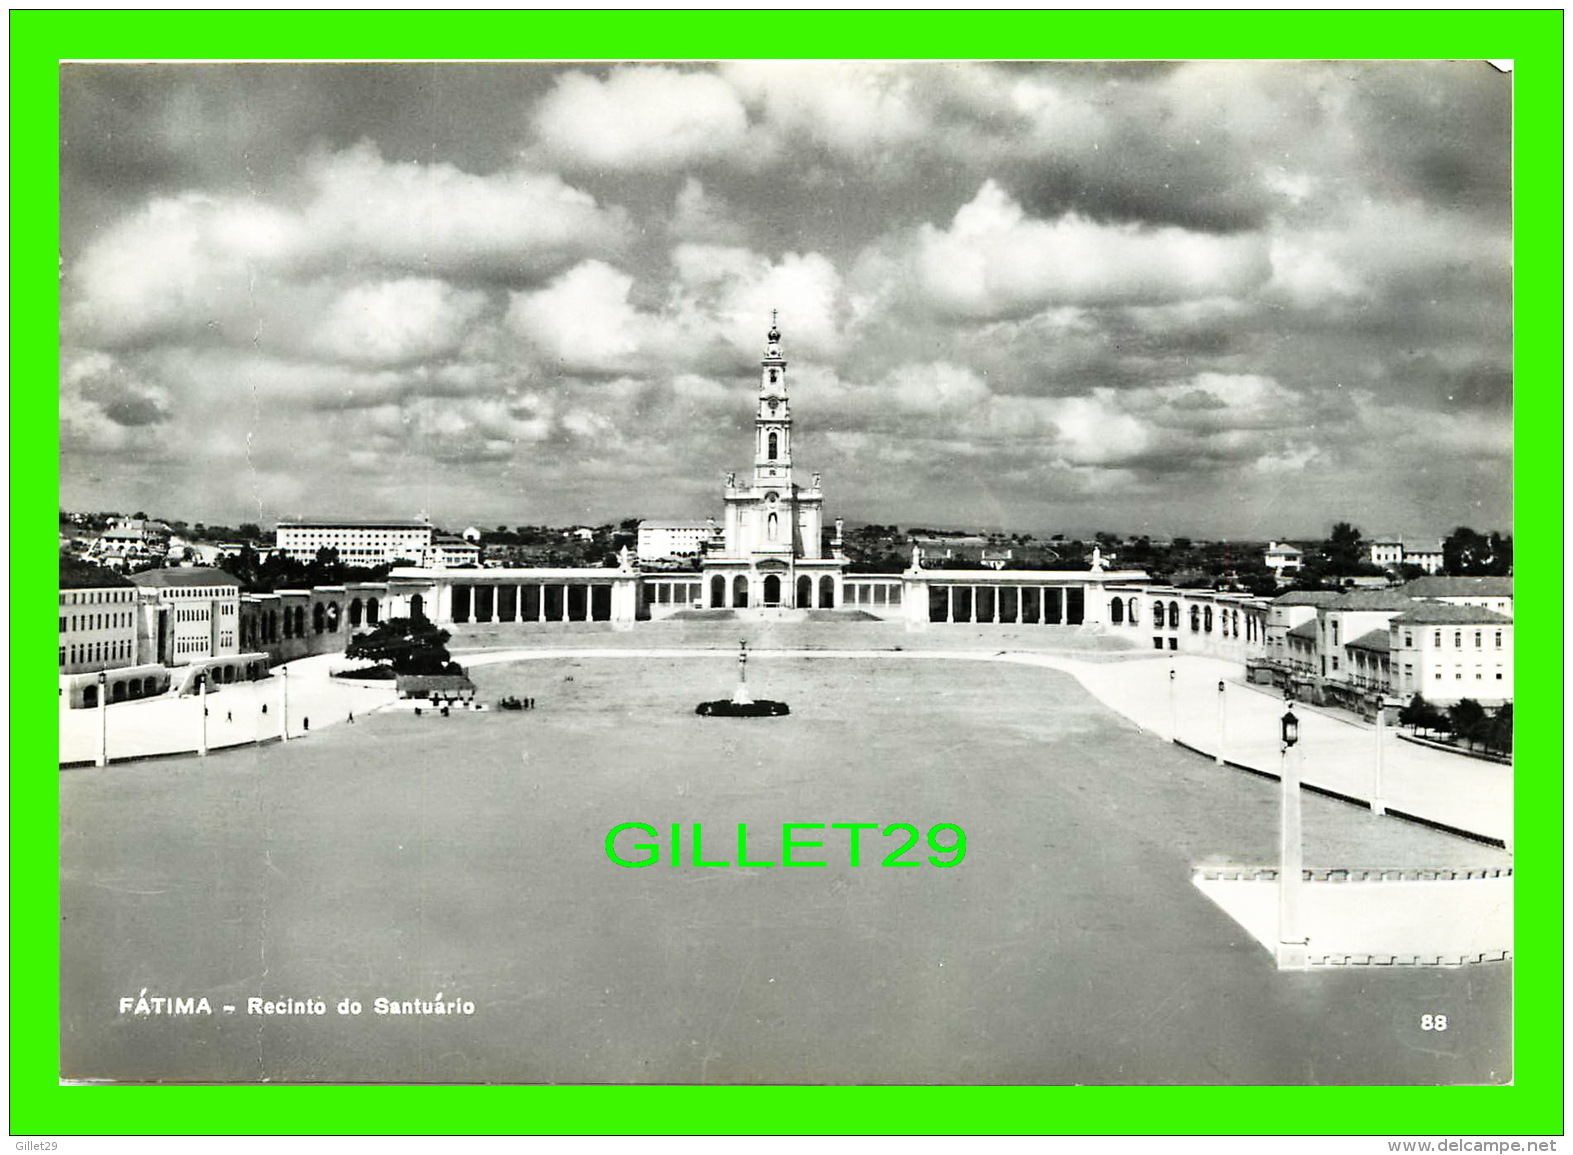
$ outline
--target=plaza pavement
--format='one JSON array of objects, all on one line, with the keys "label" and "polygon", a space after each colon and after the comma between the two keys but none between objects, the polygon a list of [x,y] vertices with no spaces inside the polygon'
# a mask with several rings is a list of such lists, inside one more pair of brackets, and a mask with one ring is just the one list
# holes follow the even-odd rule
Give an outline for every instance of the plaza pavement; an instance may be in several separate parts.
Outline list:
[{"label": "plaza pavement", "polygon": [[[390,704],[397,698],[392,682],[356,684],[331,679],[330,672],[347,664],[343,653],[304,658],[273,669],[268,679],[223,685],[207,694],[207,743],[210,751],[282,739],[286,708],[290,739],[306,736],[310,729],[348,721],[351,714],[366,714]],[[156,698],[113,703],[106,710],[110,761],[196,752],[200,745],[203,726],[201,697],[164,695]],[[98,709],[67,709],[63,700],[60,708],[59,763],[92,763],[98,751],[100,716]]]},{"label": "plaza pavement", "polygon": [[[1054,653],[1038,650],[930,649],[921,635],[905,635],[900,649],[811,649],[814,657],[874,660],[949,660],[1027,664],[1069,673],[1103,704],[1160,738],[1173,738],[1196,750],[1275,777],[1280,769],[1279,720],[1287,707],[1280,695],[1246,683],[1237,664],[1205,657]],[[1381,801],[1388,810],[1512,847],[1513,768],[1401,742],[1394,726],[1383,733]],[[234,683],[208,695],[208,749],[279,739],[284,712],[284,673],[287,669],[290,738],[304,736],[307,722],[319,729],[394,703],[393,684],[357,685],[335,681],[329,675],[346,661],[341,653],[301,659],[274,669],[272,677],[257,683]],[[1366,803],[1377,795],[1375,727],[1297,703],[1303,782]],[[200,741],[202,719],[199,699],[164,697],[109,706],[110,760],[193,752]],[[737,652],[712,646],[648,647],[623,634],[609,647],[609,636],[591,634],[570,645],[519,646],[455,653],[466,666],[573,657],[693,657],[712,661]],[[60,709],[60,763],[92,762],[98,747],[98,710],[68,710]],[[752,661],[806,654],[789,648],[750,649]],[[1222,734],[1219,723],[1219,680],[1225,682]]]}]

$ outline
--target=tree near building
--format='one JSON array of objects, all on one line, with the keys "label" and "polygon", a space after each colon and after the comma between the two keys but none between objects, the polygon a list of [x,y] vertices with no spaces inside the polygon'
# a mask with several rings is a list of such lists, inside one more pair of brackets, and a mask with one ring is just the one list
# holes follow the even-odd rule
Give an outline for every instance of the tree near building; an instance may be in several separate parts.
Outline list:
[{"label": "tree near building", "polygon": [[1512,570],[1512,537],[1502,535],[1494,531],[1488,535],[1480,533],[1467,526],[1459,526],[1443,541],[1443,565],[1448,574],[1460,576],[1506,576]]},{"label": "tree near building", "polygon": [[346,657],[388,664],[397,674],[463,674],[463,668],[452,661],[446,646],[451,634],[425,619],[393,618],[381,623],[371,631],[357,634],[350,641],[346,649]]},{"label": "tree near building", "polygon": [[1362,556],[1362,531],[1348,522],[1339,522],[1334,525],[1328,539],[1323,544],[1321,551],[1325,560],[1327,572],[1338,574],[1351,574],[1363,567],[1365,560]]}]

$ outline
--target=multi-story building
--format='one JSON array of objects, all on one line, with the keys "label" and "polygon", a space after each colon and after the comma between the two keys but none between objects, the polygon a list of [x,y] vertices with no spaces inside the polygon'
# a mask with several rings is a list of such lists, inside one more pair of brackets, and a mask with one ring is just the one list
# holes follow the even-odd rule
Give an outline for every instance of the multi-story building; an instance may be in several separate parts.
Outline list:
[{"label": "multi-story building", "polygon": [[1276,576],[1281,582],[1285,575],[1299,572],[1303,566],[1304,552],[1292,545],[1271,540],[1264,554],[1264,563]]},{"label": "multi-story building", "polygon": [[1392,692],[1405,699],[1419,692],[1431,703],[1446,706],[1468,697],[1488,706],[1497,706],[1513,698],[1513,619],[1477,605],[1422,602],[1394,617],[1389,624],[1389,647],[1392,669]]},{"label": "multi-story building", "polygon": [[1400,591],[1417,600],[1482,607],[1509,617],[1513,617],[1513,578],[1505,576],[1429,576],[1411,581],[1400,587]]},{"label": "multi-story building", "polygon": [[480,564],[481,552],[480,546],[456,535],[434,534],[431,545],[423,557],[423,568],[437,569],[473,567]]},{"label": "multi-story building", "polygon": [[59,609],[59,690],[67,705],[73,708],[98,706],[101,693],[106,703],[155,695],[167,689],[170,680],[164,667],[148,655],[149,647],[141,633],[140,589],[115,572],[79,564],[61,565]]},{"label": "multi-story building", "polygon": [[1417,566],[1432,575],[1439,574],[1444,564],[1443,543],[1435,539],[1404,544],[1402,560],[1404,564]]},{"label": "multi-story building", "polygon": [[1371,564],[1381,566],[1399,566],[1403,561],[1404,547],[1402,538],[1388,535],[1375,538],[1369,543]]},{"label": "multi-story building", "polygon": [[434,527],[425,519],[394,519],[379,521],[320,519],[279,522],[276,529],[276,549],[295,561],[308,562],[315,560],[319,550],[325,548],[336,549],[342,564],[359,567],[374,567],[399,561],[416,565],[425,558],[433,545]]},{"label": "multi-story building", "polygon": [[720,549],[725,543],[724,537],[714,518],[698,520],[647,520],[639,522],[635,550],[642,561],[671,558],[676,559],[696,558],[707,548]]},{"label": "multi-story building", "polygon": [[1340,595],[1335,591],[1290,591],[1272,600],[1267,607],[1263,656],[1269,661],[1288,668],[1292,660],[1290,634],[1307,623],[1312,623],[1311,637],[1315,636],[1314,626],[1318,607],[1336,599]]},{"label": "multi-story building", "polygon": [[144,606],[145,635],[150,643],[148,658],[170,667],[205,667],[213,659],[239,657],[239,581],[222,570],[200,567],[149,570],[132,576],[130,580],[149,594]]}]

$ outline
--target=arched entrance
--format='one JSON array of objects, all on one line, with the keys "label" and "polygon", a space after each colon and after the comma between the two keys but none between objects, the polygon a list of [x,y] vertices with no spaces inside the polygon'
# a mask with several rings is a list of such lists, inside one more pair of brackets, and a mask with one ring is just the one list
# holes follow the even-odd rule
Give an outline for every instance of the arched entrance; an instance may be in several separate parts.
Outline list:
[{"label": "arched entrance", "polygon": [[725,579],[722,575],[718,574],[712,577],[710,585],[710,608],[724,608],[725,604],[726,584]]},{"label": "arched entrance", "polygon": [[1111,623],[1116,625],[1123,624],[1124,618],[1124,603],[1123,599],[1117,597],[1111,600],[1110,607],[1110,619]]},{"label": "arched entrance", "polygon": [[797,578],[796,589],[796,605],[800,608],[810,608],[812,604],[813,581],[811,577],[804,575]]},{"label": "arched entrance", "polygon": [[733,585],[733,606],[739,608],[746,608],[748,604],[748,586],[746,576],[739,575],[734,578]]},{"label": "arched entrance", "polygon": [[781,580],[779,576],[772,574],[765,577],[763,585],[763,603],[767,606],[778,606],[781,601]]},{"label": "arched entrance", "polygon": [[410,614],[412,619],[417,620],[424,619],[425,615],[424,610],[424,600],[421,594],[416,594],[411,596],[410,605]]},{"label": "arched entrance", "polygon": [[834,608],[834,583],[831,575],[823,575],[820,580],[819,587],[819,608]]}]

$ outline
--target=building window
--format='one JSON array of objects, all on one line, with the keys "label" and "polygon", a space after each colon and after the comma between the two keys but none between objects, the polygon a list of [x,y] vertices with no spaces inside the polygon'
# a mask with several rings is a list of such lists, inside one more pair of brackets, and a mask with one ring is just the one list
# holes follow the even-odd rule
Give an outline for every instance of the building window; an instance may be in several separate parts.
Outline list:
[{"label": "building window", "polygon": [[1190,609],[1190,627],[1193,632],[1198,632],[1200,629],[1200,607],[1193,605]]},{"label": "building window", "polygon": [[1332,669],[1336,672],[1339,668],[1339,659],[1336,655],[1331,658],[1331,663]]},{"label": "building window", "polygon": [[1413,646],[1412,634],[1406,631],[1403,636],[1405,641],[1403,643],[1405,648],[1412,648]]},{"label": "building window", "polygon": [[1494,647],[1500,649],[1502,645],[1502,632],[1500,631],[1495,631],[1494,638]]},{"label": "building window", "polygon": [[1434,631],[1434,636],[1433,643],[1434,647],[1439,648],[1442,646],[1442,635],[1440,631]]},{"label": "building window", "polygon": [[1462,649],[1462,631],[1455,631],[1454,635],[1453,644],[1455,649]]},{"label": "building window", "polygon": [[1474,646],[1478,649],[1482,647],[1482,632],[1477,630],[1474,634]]}]

